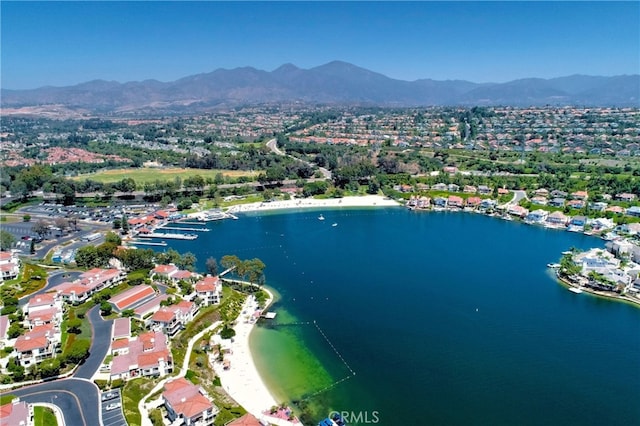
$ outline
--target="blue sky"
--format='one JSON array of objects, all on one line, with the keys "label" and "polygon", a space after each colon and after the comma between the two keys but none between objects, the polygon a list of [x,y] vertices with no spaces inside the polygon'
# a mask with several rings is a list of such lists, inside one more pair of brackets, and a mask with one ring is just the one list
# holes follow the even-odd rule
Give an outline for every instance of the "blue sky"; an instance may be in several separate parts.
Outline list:
[{"label": "blue sky", "polygon": [[529,77],[549,78],[574,74],[611,75],[640,73],[640,2],[307,2],[178,2],[68,2],[13,2],[1,1],[1,82],[3,88],[18,89],[75,84],[95,79],[126,81],[152,79],[167,81],[220,68],[250,66],[270,71],[285,63],[292,63],[302,68],[310,68],[335,60],[343,60],[394,78],[413,80],[420,78],[463,79],[478,82],[500,82]]}]

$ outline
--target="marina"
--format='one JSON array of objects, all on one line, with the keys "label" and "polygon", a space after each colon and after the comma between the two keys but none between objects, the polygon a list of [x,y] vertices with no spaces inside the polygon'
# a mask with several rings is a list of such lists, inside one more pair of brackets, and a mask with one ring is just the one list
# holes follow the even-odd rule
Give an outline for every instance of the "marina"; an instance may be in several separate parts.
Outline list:
[{"label": "marina", "polygon": [[187,231],[192,232],[209,232],[210,230],[211,229],[203,228],[195,228],[177,227],[163,226],[159,226],[158,229],[171,230]]},{"label": "marina", "polygon": [[161,242],[156,242],[136,241],[131,241],[128,243],[136,245],[155,246],[167,246],[167,243],[163,241]]}]

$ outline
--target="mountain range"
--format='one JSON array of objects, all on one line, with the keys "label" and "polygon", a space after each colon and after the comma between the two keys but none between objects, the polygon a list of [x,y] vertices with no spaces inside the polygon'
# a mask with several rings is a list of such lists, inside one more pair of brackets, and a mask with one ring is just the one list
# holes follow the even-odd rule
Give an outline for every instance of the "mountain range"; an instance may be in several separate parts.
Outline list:
[{"label": "mountain range", "polygon": [[439,81],[430,79],[410,81],[399,80],[341,61],[335,61],[309,69],[302,69],[291,64],[285,64],[270,72],[249,67],[230,69],[218,69],[212,72],[189,76],[168,83],[155,80],[121,83],[113,81],[96,80],[72,86],[60,87],[49,86],[28,90],[1,89],[1,104],[3,108],[56,105],[98,112],[116,112],[141,110],[194,111],[212,109],[217,107],[272,103],[347,104],[353,105],[406,106],[478,105],[529,106],[551,105],[600,106],[640,106],[640,75],[625,75],[609,77],[578,75],[549,79],[532,78],[516,80],[504,83],[476,83],[460,80]]}]

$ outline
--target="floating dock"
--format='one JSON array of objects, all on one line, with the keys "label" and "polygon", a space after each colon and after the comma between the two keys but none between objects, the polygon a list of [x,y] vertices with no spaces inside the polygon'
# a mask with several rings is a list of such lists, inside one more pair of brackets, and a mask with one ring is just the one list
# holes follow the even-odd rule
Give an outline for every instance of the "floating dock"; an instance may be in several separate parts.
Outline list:
[{"label": "floating dock", "polygon": [[188,240],[194,240],[198,238],[198,236],[194,234],[189,234],[167,233],[150,233],[148,234],[139,234],[138,237],[141,238],[158,238],[167,239]]},{"label": "floating dock", "polygon": [[176,230],[184,231],[197,232],[208,232],[211,230],[207,228],[191,228],[177,227],[161,226],[156,229]]},{"label": "floating dock", "polygon": [[275,319],[275,318],[277,314],[276,312],[268,312],[264,314],[263,317],[267,319]]},{"label": "floating dock", "polygon": [[167,243],[165,242],[157,242],[159,243],[154,242],[134,241],[130,241],[129,244],[137,245],[156,246],[167,246]]}]

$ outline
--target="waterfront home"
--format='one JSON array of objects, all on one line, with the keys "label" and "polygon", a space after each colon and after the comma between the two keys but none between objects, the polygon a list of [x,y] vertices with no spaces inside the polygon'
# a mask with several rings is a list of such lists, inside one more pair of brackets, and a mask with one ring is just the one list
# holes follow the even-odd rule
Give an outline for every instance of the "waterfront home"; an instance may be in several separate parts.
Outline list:
[{"label": "waterfront home", "polygon": [[517,217],[523,218],[527,215],[529,211],[525,208],[521,206],[517,205],[510,205],[507,210],[507,213],[514,216],[519,216]]},{"label": "waterfront home", "polygon": [[575,216],[570,220],[569,224],[574,226],[583,227],[585,226],[587,222],[587,218],[584,216]]},{"label": "waterfront home", "polygon": [[220,303],[221,294],[222,288],[222,284],[218,276],[212,276],[208,275],[208,276],[198,281],[195,285],[196,296],[200,299],[203,306],[215,305]]},{"label": "waterfront home", "polygon": [[14,279],[18,277],[20,266],[20,261],[15,252],[9,252],[5,251],[0,253],[0,283],[4,281]]},{"label": "waterfront home", "polygon": [[462,208],[464,205],[464,201],[462,197],[452,195],[448,197],[447,203],[448,207],[453,208]]},{"label": "waterfront home", "polygon": [[482,200],[481,198],[477,197],[469,197],[468,199],[467,197],[466,203],[465,203],[467,207],[475,208],[479,206],[481,204]]},{"label": "waterfront home", "polygon": [[539,209],[532,211],[526,215],[525,219],[527,222],[534,223],[540,223],[544,222],[547,218],[549,213],[547,211],[540,209]]},{"label": "waterfront home", "polygon": [[592,230],[597,232],[600,231],[614,228],[615,224],[612,219],[604,218],[594,218],[590,223],[591,227],[592,225]]},{"label": "waterfront home", "polygon": [[164,332],[168,337],[173,337],[181,330],[185,327],[188,322],[192,321],[197,313],[197,306],[195,303],[183,300],[177,304],[160,308],[159,310],[152,315],[149,322],[151,329]]},{"label": "waterfront home", "polygon": [[423,196],[417,200],[417,205],[415,206],[419,209],[426,209],[430,208],[431,199],[429,197]]},{"label": "waterfront home", "polygon": [[125,280],[126,276],[123,272],[115,268],[109,269],[95,268],[80,275],[78,279],[72,282],[65,282],[50,289],[58,293],[63,300],[72,303],[81,303],[87,300],[94,294],[102,289],[114,286]]},{"label": "waterfront home", "polygon": [[167,416],[171,424],[176,424],[188,426],[209,426],[214,424],[215,418],[219,411],[217,407],[213,404],[204,390],[200,387],[193,384],[184,378],[178,378],[164,384],[164,389],[162,396],[167,413]]},{"label": "waterfront home", "polygon": [[548,205],[552,207],[564,207],[565,203],[565,199],[563,198],[554,198],[548,202]]},{"label": "waterfront home", "polygon": [[169,279],[180,269],[173,264],[165,265],[161,264],[156,266],[150,271],[150,275],[151,279]]},{"label": "waterfront home", "polygon": [[134,308],[149,300],[155,296],[155,291],[151,286],[145,285],[139,285],[131,288],[110,298],[109,301],[115,310],[119,313],[125,310]]},{"label": "waterfront home", "polygon": [[546,222],[547,223],[554,226],[566,226],[568,219],[569,218],[560,211],[555,211],[548,215]]},{"label": "waterfront home", "polygon": [[447,206],[448,200],[447,198],[439,197],[435,197],[433,201],[435,207],[440,208],[446,208]]},{"label": "waterfront home", "polygon": [[497,203],[495,200],[490,199],[483,199],[480,205],[480,208],[483,209],[491,209],[496,207]]},{"label": "waterfront home", "polygon": [[640,217],[640,206],[631,206],[633,207],[629,207],[626,211],[626,215],[637,217]]},{"label": "waterfront home", "polygon": [[13,401],[4,405],[0,406],[0,426],[34,426],[34,411],[32,406],[23,401],[15,397]]},{"label": "waterfront home", "polygon": [[637,223],[622,224],[615,227],[615,231],[619,233],[622,233],[627,234],[631,236],[640,234],[640,223],[635,222]]},{"label": "waterfront home", "polygon": [[438,183],[431,186],[431,189],[437,191],[447,191],[447,185],[443,183]]},{"label": "waterfront home", "polygon": [[115,355],[112,361],[110,373],[110,379],[113,380],[119,379],[126,380],[137,377],[161,377],[173,372],[173,363],[170,351],[167,347],[167,338],[162,332],[150,332],[143,333],[138,336],[127,339],[121,339],[113,341],[111,345],[111,354]]},{"label": "waterfront home", "polygon": [[21,366],[26,367],[40,362],[45,359],[51,358],[54,356],[56,348],[60,343],[61,337],[59,330],[54,328],[53,324],[35,326],[32,330],[17,338],[14,346],[14,350],[17,359]]}]

